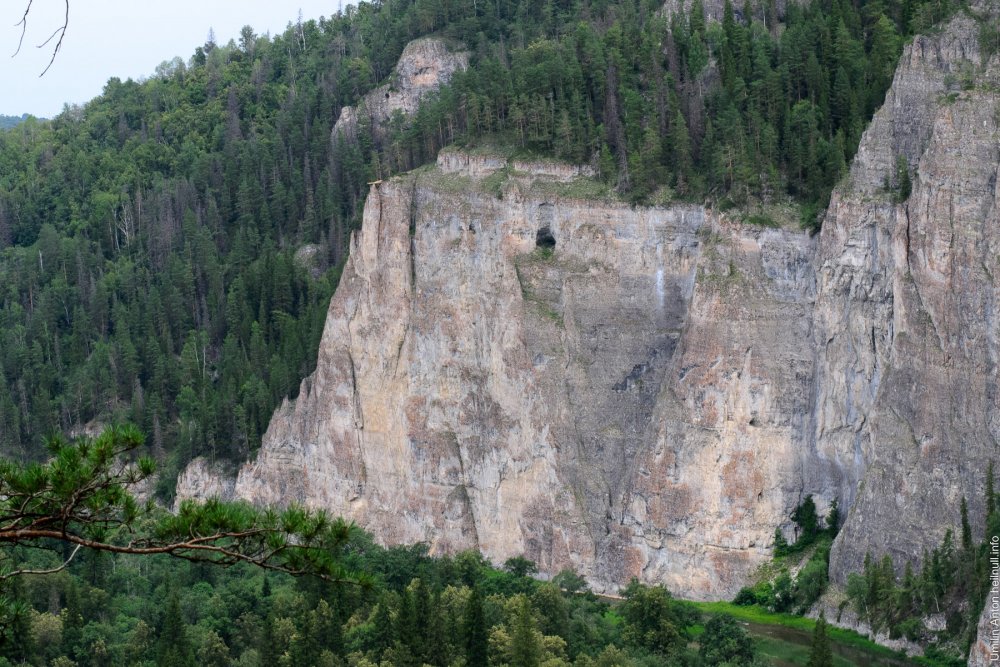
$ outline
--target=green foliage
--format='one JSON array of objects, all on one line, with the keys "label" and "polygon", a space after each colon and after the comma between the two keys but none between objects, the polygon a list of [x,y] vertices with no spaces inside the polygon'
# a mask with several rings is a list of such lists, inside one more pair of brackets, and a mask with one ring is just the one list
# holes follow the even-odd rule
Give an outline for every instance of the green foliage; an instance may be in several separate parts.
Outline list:
[{"label": "green foliage", "polygon": [[797,524],[800,531],[799,540],[807,544],[812,542],[819,533],[820,528],[815,503],[811,495],[808,495],[802,503],[798,505],[792,515],[792,520]]},{"label": "green foliage", "polygon": [[807,667],[833,667],[833,656],[829,640],[827,636],[827,624],[824,615],[821,613],[814,630],[811,650]]},{"label": "green foliage", "polygon": [[157,664],[163,667],[191,667],[194,663],[194,657],[192,649],[188,641],[186,627],[182,618],[178,594],[174,591],[168,599],[157,644]]},{"label": "green foliage", "polygon": [[776,528],[774,541],[773,552],[776,557],[781,557],[801,552],[814,544],[818,538],[825,534],[832,538],[836,536],[840,520],[839,508],[836,499],[832,500],[825,522],[822,527],[812,495],[808,495],[796,508],[791,515],[791,519],[797,526],[796,534],[797,540],[789,546],[780,528]]},{"label": "green foliage", "polygon": [[699,638],[699,654],[704,663],[710,665],[752,665],[755,659],[755,653],[752,639],[733,617],[725,614],[714,615],[706,624],[704,632]]},{"label": "green foliage", "polygon": [[740,590],[734,599],[733,603],[740,606],[750,606],[757,605],[769,609],[773,607],[774,599],[774,588],[771,582],[766,580],[757,582],[753,587],[745,587]]},{"label": "green foliage", "polygon": [[816,602],[825,590],[828,582],[829,559],[830,543],[829,539],[817,542],[816,548],[804,566],[799,570],[795,580],[795,604],[798,611],[803,614]]},{"label": "green foliage", "polygon": [[825,520],[826,526],[826,530],[831,539],[835,538],[839,531],[841,519],[838,499],[834,498],[831,503],[829,511]]},{"label": "green foliage", "polygon": [[[348,234],[356,222],[366,176],[346,158],[332,160],[329,131],[340,103],[354,99],[350,91],[321,81],[348,68],[320,47],[353,23],[344,18],[305,25],[306,47],[292,34],[256,38],[253,54],[220,45],[203,64],[175,62],[144,83],[110,79],[101,97],[45,123],[31,119],[0,135],[0,365],[0,451],[26,458],[37,456],[42,439],[50,433],[77,430],[91,422],[134,421],[150,438],[149,452],[163,464],[163,488],[169,488],[172,474],[195,455],[242,460],[256,447],[275,407],[312,368],[329,298],[335,285]],[[319,249],[308,262],[295,254],[306,243]],[[347,55],[380,48],[351,44]]]},{"label": "green foliage", "polygon": [[514,618],[509,659],[510,667],[539,667],[542,649],[530,601],[521,595],[516,604],[516,613]]},{"label": "green foliage", "polygon": [[623,638],[628,645],[646,652],[663,657],[677,653],[687,644],[687,628],[692,622],[695,612],[685,603],[674,600],[663,586],[649,587],[643,586],[633,579],[627,588],[622,592],[625,600],[621,607],[621,614],[625,621],[626,626],[623,632]]},{"label": "green foliage", "polygon": [[[774,565],[771,575],[758,581],[753,587],[740,589],[733,603],[742,606],[758,606],[779,613],[804,613],[816,602],[826,589],[828,582],[829,558],[830,550],[839,522],[839,511],[836,501],[832,502],[826,520],[826,526],[821,526],[814,500],[808,495],[796,508],[791,516],[797,525],[798,538],[792,546],[787,543],[780,528],[775,529],[774,554]],[[808,553],[805,563],[797,562]],[[793,577],[790,568],[798,568]]]},{"label": "green foliage", "polygon": [[[988,513],[985,519],[986,530],[980,542],[974,539],[968,515],[968,503],[963,496],[959,510],[961,531],[960,544],[956,546],[953,529],[947,530],[940,545],[929,552],[925,550],[919,562],[919,572],[914,571],[914,563],[907,561],[901,579],[890,555],[885,555],[880,562],[867,553],[861,573],[849,574],[846,592],[849,600],[861,618],[867,621],[875,631],[886,630],[891,637],[903,637],[927,645],[928,656],[940,664],[946,664],[967,654],[975,636],[978,619],[988,592],[990,541],[1000,528],[992,462],[988,468],[985,483],[986,492],[983,505]],[[931,632],[924,625],[924,618],[931,614],[942,614],[947,621],[943,630]]]},{"label": "green foliage", "polygon": [[895,193],[894,198],[897,203],[902,203],[909,199],[912,189],[909,164],[906,156],[902,155],[897,157],[895,171]]},{"label": "green foliage", "polygon": [[[355,533],[342,557],[351,568],[371,572],[376,583],[366,588],[265,572],[245,564],[213,569],[176,559],[119,554],[110,556],[106,579],[99,584],[87,582],[88,553],[80,556],[82,567],[40,578],[20,595],[35,619],[24,632],[37,637],[62,635],[50,647],[30,642],[19,644],[22,654],[13,658],[37,665],[44,653],[48,664],[92,664],[98,651],[107,665],[220,665],[243,664],[292,665],[392,664],[397,665],[567,665],[625,667],[656,664],[692,665],[756,664],[754,643],[730,617],[708,618],[695,651],[690,629],[704,621],[694,606],[674,600],[662,587],[647,587],[634,582],[626,589],[627,599],[615,609],[582,587],[571,593],[552,584],[536,582],[533,593],[481,594],[485,584],[504,571],[480,562],[474,569],[472,588],[464,582],[469,570],[457,564],[468,557],[433,558],[410,546],[385,549],[374,544],[369,536]],[[422,574],[403,584],[395,576],[398,564]]]},{"label": "green foliage", "polygon": [[[761,625],[775,625],[810,633],[815,630],[816,620],[805,616],[773,613],[758,606],[740,606],[727,602],[705,602],[693,604],[703,613],[714,614],[724,613],[732,616],[738,620]],[[863,650],[876,656],[888,658],[898,658],[899,654],[883,646],[876,644],[870,639],[853,631],[827,624],[827,635],[838,644]]]},{"label": "green foliage", "polygon": [[789,549],[789,545],[780,527],[775,529],[773,551],[776,556],[781,556],[787,554]]},{"label": "green foliage", "polygon": [[[353,526],[292,504],[283,511],[261,510],[244,503],[185,501],[174,515],[152,504],[137,503],[130,489],[148,479],[155,469],[150,458],[132,458],[143,443],[141,433],[133,427],[110,427],[95,439],[83,438],[71,443],[55,437],[49,441],[50,459],[44,463],[21,464],[0,458],[0,604],[0,654],[18,660],[31,642],[25,640],[25,624],[29,615],[23,587],[37,576],[55,577],[80,560],[88,586],[114,588],[125,584],[109,566],[114,562],[109,554],[136,556],[168,555],[203,564],[234,565],[242,562],[293,575],[312,574],[329,581],[347,581],[364,586],[371,585],[369,576],[352,574],[345,566],[346,546],[357,533]],[[159,664],[191,665],[194,654],[187,640],[176,596],[172,597],[161,622],[151,617],[142,620],[161,626],[157,652]],[[78,586],[67,590],[62,626],[63,641],[77,641],[77,624],[87,609],[77,601]],[[59,611],[59,598],[50,598],[47,606],[53,613]],[[110,630],[95,640],[106,644],[112,635]]]},{"label": "green foliage", "polygon": [[486,666],[488,659],[488,630],[484,614],[482,596],[478,587],[473,587],[471,594],[466,605],[463,630],[465,634],[465,651],[466,663],[472,667]]},{"label": "green foliage", "polygon": [[23,116],[14,116],[0,115],[0,131],[10,129],[25,121],[30,117],[26,114],[21,115]]}]

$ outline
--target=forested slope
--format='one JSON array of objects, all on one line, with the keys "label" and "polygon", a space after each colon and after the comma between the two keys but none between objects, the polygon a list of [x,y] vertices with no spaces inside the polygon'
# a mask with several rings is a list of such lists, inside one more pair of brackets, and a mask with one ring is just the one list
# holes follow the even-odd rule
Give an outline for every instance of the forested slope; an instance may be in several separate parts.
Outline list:
[{"label": "forested slope", "polygon": [[[95,430],[98,422],[131,420],[139,424],[166,470],[161,491],[171,493],[171,473],[195,455],[240,461],[256,448],[273,410],[315,363],[317,341],[369,181],[423,164],[444,144],[505,144],[505,148],[590,163],[620,196],[634,202],[696,199],[766,224],[771,202],[794,203],[811,227],[886,90],[903,41],[957,8],[945,0],[825,1],[792,4],[779,26],[769,5],[724,6],[721,23],[707,23],[696,1],[690,14],[665,17],[658,2],[643,1],[387,0],[328,20],[308,21],[272,38],[244,32],[236,43],[201,45],[189,61],[170,60],[145,82],[110,81],[102,97],[46,123],[29,119],[0,138],[0,452],[38,458],[42,436],[53,431]],[[691,607],[672,601],[664,589],[631,586],[617,609],[583,592],[579,577],[566,571],[548,585],[529,579],[531,564],[515,557],[499,572],[471,553],[429,560],[422,546],[384,550],[358,535],[348,561],[379,579],[373,590],[152,560],[82,553],[71,571],[12,580],[11,596],[32,608],[17,624],[0,624],[0,658],[37,664],[269,664],[488,664],[749,664],[755,655],[743,632],[722,620],[703,628]],[[330,141],[340,109],[384,81],[409,40],[434,33],[471,50],[470,68],[412,118]],[[944,579],[946,568],[973,575],[986,561],[964,529],[961,557],[950,551],[951,537],[931,557],[925,598],[906,598],[914,582],[892,583],[892,565],[868,567],[851,592],[893,601],[867,611],[870,624],[919,631],[911,618],[946,600],[969,616],[964,579]],[[50,555],[18,548],[6,552],[14,563],[51,568]],[[819,556],[795,587],[825,579],[825,556]],[[910,172],[901,169],[885,186],[904,199]],[[966,634],[958,615],[951,634]]]},{"label": "forested slope", "polygon": [[[865,121],[882,100],[904,37],[952,11],[950,3],[891,0],[853,3],[824,0],[789,7],[779,26],[772,9],[725,8],[722,23],[706,23],[700,4],[667,20],[656,1],[392,0],[349,8],[344,15],[291,25],[284,34],[267,38],[245,29],[236,43],[200,45],[189,61],[169,60],[144,82],[110,80],[101,96],[48,122],[30,120],[0,135],[0,370],[0,449],[30,457],[45,433],[82,430],[94,422],[130,420],[140,425],[169,473],[197,454],[239,460],[253,452],[276,404],[310,371],[328,303],[369,180],[425,163],[445,144],[503,143],[597,166],[602,177],[633,201],[707,198],[749,210],[792,197],[810,225],[854,151]],[[388,129],[363,126],[356,139],[329,139],[340,109],[385,79],[406,43],[425,34],[438,34],[472,49],[471,68],[425,105],[410,124],[398,117]]]},{"label": "forested slope", "polygon": [[25,115],[19,116],[14,116],[0,115],[0,130],[9,129],[28,119],[28,115]]}]

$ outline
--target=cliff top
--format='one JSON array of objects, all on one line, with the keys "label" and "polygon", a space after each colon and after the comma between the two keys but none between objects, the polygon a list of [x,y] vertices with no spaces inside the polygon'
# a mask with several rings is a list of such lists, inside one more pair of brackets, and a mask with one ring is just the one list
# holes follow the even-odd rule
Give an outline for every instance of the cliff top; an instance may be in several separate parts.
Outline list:
[{"label": "cliff top", "polygon": [[[509,146],[485,145],[469,148],[448,147],[440,151],[435,164],[425,166],[411,172],[423,183],[445,192],[486,194],[500,199],[510,197],[518,199],[547,199],[569,201],[580,200],[627,207],[635,206],[601,178],[593,166],[577,164],[525,152]],[[720,209],[729,222],[757,227],[766,227],[797,231],[801,229],[799,208],[791,199],[763,203],[758,201],[737,208],[726,202],[697,202],[676,197],[670,188],[662,187],[647,204],[653,208],[690,204]]]}]

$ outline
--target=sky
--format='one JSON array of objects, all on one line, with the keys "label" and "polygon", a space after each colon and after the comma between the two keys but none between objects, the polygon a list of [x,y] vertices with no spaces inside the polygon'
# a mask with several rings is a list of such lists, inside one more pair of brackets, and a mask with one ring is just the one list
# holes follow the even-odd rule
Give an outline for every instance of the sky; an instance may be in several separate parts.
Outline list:
[{"label": "sky", "polygon": [[112,77],[137,79],[151,76],[157,65],[176,56],[188,61],[196,47],[205,43],[210,28],[214,30],[217,43],[224,44],[237,37],[241,28],[250,24],[258,34],[283,32],[288,23],[296,21],[300,9],[304,19],[330,16],[347,3],[340,0],[295,0],[291,2],[266,0],[69,0],[69,24],[61,49],[47,73],[39,77],[51,58],[55,39],[44,48],[35,48],[63,24],[65,0],[32,0],[23,46],[17,56],[13,57],[22,30],[17,26],[30,0],[6,0],[0,3],[0,115],[18,115],[27,113],[42,117],[53,117],[63,110],[64,103],[81,104],[100,94],[107,80]]}]

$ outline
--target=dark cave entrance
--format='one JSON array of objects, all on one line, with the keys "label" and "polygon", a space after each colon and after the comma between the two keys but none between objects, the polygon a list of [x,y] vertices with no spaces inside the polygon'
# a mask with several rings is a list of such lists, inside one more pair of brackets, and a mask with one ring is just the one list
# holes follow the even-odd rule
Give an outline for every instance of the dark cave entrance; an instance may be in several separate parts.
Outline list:
[{"label": "dark cave entrance", "polygon": [[549,226],[546,225],[539,228],[536,234],[536,247],[544,249],[553,250],[557,244]]}]

